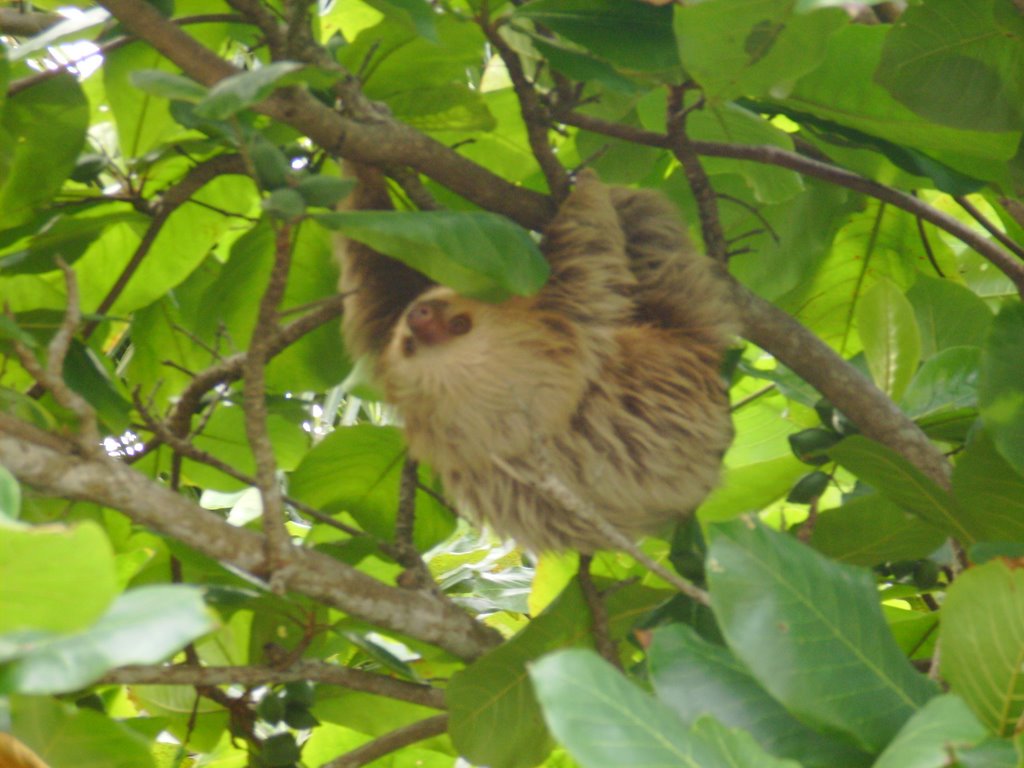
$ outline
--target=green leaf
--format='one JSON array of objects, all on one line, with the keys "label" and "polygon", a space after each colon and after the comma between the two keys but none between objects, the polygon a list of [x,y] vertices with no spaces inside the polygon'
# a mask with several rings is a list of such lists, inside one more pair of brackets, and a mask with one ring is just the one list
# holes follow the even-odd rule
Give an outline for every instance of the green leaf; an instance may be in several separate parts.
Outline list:
[{"label": "green leaf", "polygon": [[307,205],[321,207],[332,208],[343,198],[351,192],[355,185],[354,179],[345,179],[337,177],[319,175],[305,178],[300,181],[295,190],[301,194]]},{"label": "green leaf", "polygon": [[[467,760],[494,768],[528,768],[541,762],[551,750],[552,744],[527,673],[527,664],[548,652],[580,641],[587,633],[586,609],[577,583],[573,582],[541,615],[535,618],[517,635],[467,668],[452,675],[445,693],[451,719],[449,731],[454,745]],[[499,739],[493,738],[496,733],[504,735]]]},{"label": "green leaf", "polygon": [[[210,418],[204,422],[202,432],[193,439],[195,446],[251,477],[256,470],[245,429],[245,416],[241,408],[220,407],[215,410]],[[270,413],[267,420],[267,430],[279,469],[287,471],[296,468],[301,457],[305,455],[309,445],[309,436],[298,425],[279,415]],[[202,462],[185,460],[183,464],[183,478],[200,487],[221,490],[234,490],[245,487],[243,483]]]},{"label": "green leaf", "polygon": [[69,74],[60,74],[8,97],[0,111],[0,230],[15,226],[28,220],[37,208],[50,201],[74,168],[84,143],[89,120],[89,106],[76,79]]},{"label": "green leaf", "polygon": [[344,234],[404,263],[464,295],[491,301],[501,301],[511,294],[528,295],[540,290],[548,275],[548,266],[537,246],[525,231],[503,217],[488,213],[476,212],[422,211],[418,212],[345,212],[318,214],[312,217],[328,228],[341,230]]},{"label": "green leaf", "polygon": [[170,100],[179,100],[191,102],[196,102],[204,98],[209,92],[206,87],[185,76],[161,70],[139,70],[131,73],[130,78],[133,85],[137,88],[153,95]]},{"label": "green leaf", "polygon": [[148,218],[138,213],[124,211],[116,213],[93,216],[80,216],[58,215],[46,224],[44,229],[30,238],[23,246],[10,250],[0,258],[0,269],[5,275],[22,274],[36,274],[50,272],[57,268],[57,258],[61,258],[66,264],[72,264],[80,258],[91,244],[111,225],[121,223],[139,224],[148,223]]},{"label": "green leaf", "polygon": [[35,630],[65,632],[85,627],[102,615],[117,594],[113,554],[109,540],[101,528],[93,522],[84,522],[73,527],[27,527],[0,522],[0,633],[16,630]]},{"label": "green leaf", "polygon": [[672,625],[655,630],[648,652],[650,678],[658,699],[669,706],[686,725],[691,726],[703,716],[709,715],[729,727],[741,729],[751,734],[764,749],[775,756],[794,759],[804,766],[823,768],[851,768],[868,765],[870,756],[837,739],[817,732],[796,719],[763,689],[738,660],[726,648],[706,642],[689,626]]},{"label": "green leaf", "polygon": [[914,560],[925,557],[941,546],[945,538],[943,532],[875,492],[848,500],[841,507],[822,511],[814,523],[810,545],[827,556],[852,565],[872,566],[885,562]]},{"label": "green leaf", "polygon": [[519,18],[527,18],[584,47],[599,57],[625,69],[652,72],[675,69],[679,64],[672,32],[672,12],[669,6],[658,7],[647,3],[625,5],[615,0],[535,0],[518,8],[512,16]]},{"label": "green leaf", "polygon": [[876,752],[885,746],[909,717],[937,691],[935,684],[915,671],[896,645],[881,612],[874,579],[868,570],[834,563],[790,538],[746,519],[711,525],[707,572],[713,610],[729,646],[763,687],[791,713],[812,726],[844,735],[865,751]]},{"label": "green leaf", "polygon": [[[289,490],[292,495],[321,510],[332,512],[345,511],[352,515],[363,529],[375,537],[386,540],[393,540],[395,517],[398,505],[400,477],[407,451],[400,431],[392,427],[380,427],[366,424],[336,429],[307,453],[289,479]],[[414,541],[419,551],[424,551],[445,538],[453,528],[453,517],[435,498],[421,491],[416,495],[416,519]],[[426,468],[420,467],[420,479],[426,483],[429,479]]]},{"label": "green leaf", "polygon": [[965,515],[965,523],[976,535],[979,540],[993,542],[1024,542],[1024,477],[1010,466],[994,446],[990,436],[981,429],[973,434],[963,453],[959,456],[953,474],[953,493]]},{"label": "green leaf", "polygon": [[798,763],[773,758],[762,750],[748,733],[728,730],[711,717],[704,717],[686,730],[670,709],[631,683],[592,651],[573,649],[553,653],[531,666],[530,675],[549,726],[556,737],[583,768],[607,768],[611,766],[690,766],[694,768],[728,768],[736,766],[757,766],[761,768],[797,768]]},{"label": "green leaf", "polygon": [[277,61],[224,79],[217,83],[201,101],[196,105],[195,114],[201,117],[214,120],[223,120],[266,98],[278,87],[288,84],[287,77],[301,71],[305,65],[294,61]]},{"label": "green leaf", "polygon": [[977,406],[977,383],[982,351],[977,347],[949,347],[929,359],[919,368],[903,395],[900,407],[914,420],[934,417],[940,414],[950,414],[967,412],[974,413]]},{"label": "green leaf", "polygon": [[58,768],[74,766],[84,768],[154,768],[155,764],[150,749],[150,740],[125,724],[87,707],[78,708],[55,700],[38,697],[12,696],[11,700],[11,733],[47,760],[48,764]]},{"label": "green leaf", "polygon": [[888,35],[880,64],[875,77],[894,97],[925,118],[953,127],[993,131],[1019,131],[1023,113],[1021,107],[1024,94],[1024,23],[1015,9],[995,0],[931,0],[927,3],[909,7]]},{"label": "green leaf", "polygon": [[920,360],[921,341],[912,306],[898,287],[891,282],[883,279],[875,283],[860,299],[856,307],[857,328],[862,342],[869,369],[876,384],[894,400],[899,400],[916,371]]},{"label": "green leaf", "polygon": [[122,434],[132,426],[131,414],[132,405],[120,392],[114,379],[104,366],[104,361],[90,348],[74,339],[64,360],[63,375],[69,386],[83,396],[96,411],[99,418],[111,433]]},{"label": "green leaf", "polygon": [[621,74],[605,61],[558,41],[531,33],[532,43],[552,68],[579,82],[596,82],[611,90],[627,93],[635,92],[638,87],[633,81]]},{"label": "green leaf", "polygon": [[983,349],[978,395],[982,419],[997,448],[1018,473],[1024,473],[1024,305],[1017,302],[1007,304],[996,317]]},{"label": "green leaf", "polygon": [[1024,571],[1001,560],[996,560],[965,570],[947,590],[942,609],[940,632],[942,672],[952,691],[964,699],[981,722],[995,734],[1013,735],[1019,717],[1024,713],[1024,675],[1019,660],[1024,653]]},{"label": "green leaf", "polygon": [[212,629],[214,624],[197,588],[183,585],[156,585],[134,589],[120,596],[103,616],[89,628],[70,635],[26,638],[20,648],[15,638],[14,658],[0,672],[0,691],[38,694],[71,692],[90,684],[114,667],[130,664],[155,664]]},{"label": "green leaf", "polygon": [[922,341],[922,357],[927,359],[947,348],[965,346],[981,347],[992,323],[993,314],[981,298],[963,285],[944,279],[918,275],[914,284],[906,294],[913,307]]},{"label": "green leaf", "polygon": [[872,768],[942,768],[949,765],[950,748],[954,745],[958,748],[979,743],[987,737],[988,731],[974,716],[962,699],[957,696],[947,694],[935,697],[910,719],[874,764]]},{"label": "green leaf", "polygon": [[1007,163],[1017,152],[1018,137],[1011,133],[998,134],[981,131],[960,131],[921,118],[894,98],[872,79],[878,69],[882,49],[892,28],[887,25],[850,24],[829,37],[826,58],[817,69],[800,79],[784,104],[790,107],[856,130],[899,147],[912,148],[946,164],[963,174],[976,178],[998,178],[1005,173]]},{"label": "green leaf", "polygon": [[[6,467],[0,464],[0,525],[15,520],[19,517],[21,506],[21,492],[20,485],[17,480]],[[0,602],[3,602],[1,597]]]},{"label": "green leaf", "polygon": [[889,500],[912,512],[925,521],[957,538],[969,546],[976,539],[962,521],[962,512],[954,499],[902,457],[887,447],[862,436],[855,435],[845,439],[830,450],[830,455],[859,478],[873,487]]},{"label": "green leaf", "polygon": [[729,101],[741,96],[753,97],[788,92],[799,77],[816,68],[824,57],[829,36],[849,20],[840,9],[833,8],[807,13],[796,13],[791,0],[763,0],[757,3],[746,0],[719,0],[715,2],[692,4],[675,9],[675,28],[680,59],[687,73],[701,85],[707,98],[713,103]]}]

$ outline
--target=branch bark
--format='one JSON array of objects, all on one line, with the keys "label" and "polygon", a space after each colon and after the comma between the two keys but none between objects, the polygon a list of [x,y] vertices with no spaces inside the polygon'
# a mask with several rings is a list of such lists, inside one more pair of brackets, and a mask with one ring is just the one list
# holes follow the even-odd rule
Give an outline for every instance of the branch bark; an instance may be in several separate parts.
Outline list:
[{"label": "branch bark", "polygon": [[[0,413],[0,462],[23,483],[63,498],[93,502],[125,512],[134,522],[170,537],[226,565],[262,577],[265,560],[264,538],[251,531],[226,524],[223,520],[119,462],[105,458],[85,458],[52,448],[47,442],[25,439],[32,433],[19,428],[17,438],[8,425],[18,420]],[[391,588],[332,557],[295,546],[291,552],[292,567],[283,572],[284,586],[372,623],[440,647],[461,658],[474,659],[501,642],[499,633],[478,623],[449,602],[423,592]]]}]

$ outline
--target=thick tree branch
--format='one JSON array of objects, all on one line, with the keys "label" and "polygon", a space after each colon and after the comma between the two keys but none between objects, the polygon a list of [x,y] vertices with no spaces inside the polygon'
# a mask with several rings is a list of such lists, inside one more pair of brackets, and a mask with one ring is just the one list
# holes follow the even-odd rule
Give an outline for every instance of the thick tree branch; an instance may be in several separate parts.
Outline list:
[{"label": "thick tree branch", "polygon": [[[407,165],[429,176],[448,188],[487,209],[504,213],[525,226],[539,230],[554,216],[555,206],[548,197],[514,185],[484,169],[445,146],[394,120],[382,119],[367,124],[343,117],[300,88],[281,89],[258,106],[258,110],[297,129],[330,153],[376,166]],[[198,82],[209,86],[240,72],[141,0],[99,0],[132,33],[145,40]]]},{"label": "thick tree branch", "polygon": [[250,687],[299,681],[309,681],[340,686],[353,690],[379,695],[437,709],[445,709],[444,690],[426,685],[413,683],[334,664],[317,661],[298,661],[284,668],[264,666],[222,666],[204,667],[187,664],[160,666],[133,665],[118,668],[106,674],[101,680],[101,684],[137,685],[144,684],[167,685],[213,686],[234,684]]},{"label": "thick tree branch", "polygon": [[[0,435],[0,462],[22,482],[62,498],[94,502],[126,513],[134,522],[171,537],[225,565],[260,576],[265,563],[264,538],[251,531],[230,525],[162,485],[149,480],[123,464],[105,457],[82,458],[12,435],[5,428]],[[284,573],[285,586],[379,626],[438,646],[461,658],[473,659],[500,643],[500,634],[478,623],[455,606],[428,593],[390,587],[327,555],[296,547],[290,552],[293,566]]]}]

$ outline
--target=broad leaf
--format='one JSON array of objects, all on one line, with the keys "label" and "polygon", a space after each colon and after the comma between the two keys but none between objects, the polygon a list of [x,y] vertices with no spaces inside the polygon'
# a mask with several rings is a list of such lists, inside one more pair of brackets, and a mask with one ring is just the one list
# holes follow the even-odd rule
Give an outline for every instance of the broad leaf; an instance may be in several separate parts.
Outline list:
[{"label": "broad leaf", "polygon": [[622,68],[645,71],[658,71],[674,69],[679,64],[672,33],[672,15],[670,6],[657,7],[648,3],[625,5],[614,0],[535,0],[516,9],[515,16],[529,19],[552,30],[603,58]]},{"label": "broad leaf", "polygon": [[221,121],[266,98],[278,87],[305,82],[321,86],[329,85],[332,81],[342,78],[340,73],[331,74],[293,61],[277,61],[221,80],[196,105],[195,112],[199,117]]},{"label": "broad leaf", "polygon": [[[399,484],[406,451],[404,441],[397,428],[366,425],[338,428],[308,452],[290,476],[289,491],[296,497],[322,510],[330,512],[349,512],[362,528],[375,537],[386,540],[393,540],[395,517],[399,502]],[[416,498],[416,521],[413,541],[422,552],[452,533],[453,517],[433,496],[418,491]],[[425,466],[419,469],[421,482],[429,483],[429,475]]]},{"label": "broad leaf", "polygon": [[423,211],[419,212],[344,212],[315,215],[317,221],[404,263],[464,295],[498,302],[512,294],[529,295],[540,289],[548,275],[548,266],[536,245],[526,232],[503,217],[483,212],[458,213],[445,211]]},{"label": "broad leaf", "polygon": [[972,436],[964,451],[958,459],[953,475],[953,493],[960,504],[966,524],[975,532],[979,540],[994,542],[1024,542],[1024,476],[1010,466],[994,446],[990,436],[978,429]]},{"label": "broad leaf", "polygon": [[726,648],[706,642],[690,627],[678,624],[656,630],[648,654],[649,673],[658,699],[669,706],[686,725],[691,726],[705,715],[710,715],[728,727],[741,729],[751,734],[766,751],[774,755],[793,759],[808,767],[833,768],[850,768],[870,764],[870,756],[837,739],[818,733],[796,719],[765,691],[738,660]]},{"label": "broad leaf", "polygon": [[15,226],[29,219],[34,210],[50,200],[57,192],[74,167],[84,142],[89,119],[89,108],[79,84],[72,75],[62,74],[46,80],[7,99],[0,110],[0,230]]},{"label": "broad leaf", "polygon": [[926,522],[956,537],[969,546],[976,537],[964,524],[961,511],[954,498],[944,491],[902,457],[887,447],[859,435],[855,435],[845,439],[828,451],[838,462],[891,501],[914,513]]},{"label": "broad leaf", "polygon": [[866,359],[875,383],[894,400],[899,400],[916,371],[920,358],[920,336],[911,304],[894,284],[887,280],[879,280],[860,299],[856,306],[857,326]]},{"label": "broad leaf", "polygon": [[769,0],[753,3],[748,0],[718,0],[718,2],[691,4],[675,9],[675,27],[681,61],[685,69],[702,87],[708,98],[714,103],[731,100],[741,96],[754,97],[787,93],[797,79],[815,68],[825,56],[825,47],[829,36],[847,22],[849,18],[839,9],[831,8],[805,14],[795,13],[791,0]]},{"label": "broad leaf", "polygon": [[14,696],[11,700],[11,732],[56,768],[75,766],[79,768],[154,768],[155,764],[151,751],[152,744],[147,738],[124,723],[116,721],[88,707],[75,707],[61,702],[40,697]]},{"label": "broad leaf", "polygon": [[910,7],[888,34],[882,60],[874,77],[898,99],[926,119],[955,127],[994,131],[1017,131],[1020,127],[1024,89],[1024,21],[1013,7],[1000,0],[931,0],[927,3]]},{"label": "broad leaf", "polygon": [[966,346],[981,347],[992,322],[993,314],[983,300],[968,288],[952,281],[918,274],[916,281],[906,295],[913,307],[921,337],[923,358],[927,359],[948,348]]},{"label": "broad leaf", "polygon": [[112,547],[103,530],[93,522],[84,522],[73,527],[30,527],[0,522],[0,633],[16,630],[71,631],[87,626],[101,616],[117,595]]},{"label": "broad leaf", "polygon": [[741,765],[765,768],[797,768],[798,763],[773,758],[762,750],[748,733],[728,730],[711,717],[702,718],[687,730],[669,708],[635,686],[592,651],[573,649],[551,654],[533,665],[530,674],[547,721],[553,733],[583,768],[606,768],[610,766],[690,766],[694,768],[728,768]]},{"label": "broad leaf", "polygon": [[1024,392],[1020,389],[1024,374],[1024,304],[1012,303],[1006,305],[995,319],[983,351],[979,392],[979,401],[982,418],[999,451],[1019,473],[1024,473]]},{"label": "broad leaf", "polygon": [[814,522],[811,543],[817,550],[834,559],[854,565],[873,566],[879,563],[923,558],[941,546],[945,538],[942,531],[877,493],[851,498],[840,507],[822,511]]},{"label": "broad leaf", "polygon": [[791,538],[744,519],[712,526],[708,562],[708,577],[712,606],[729,646],[767,691],[803,722],[844,735],[867,752],[876,752],[886,745],[901,726],[936,690],[935,684],[915,671],[895,644],[880,610],[874,578],[869,571],[832,562]]},{"label": "broad leaf", "polygon": [[903,394],[901,406],[910,417],[916,419],[932,419],[941,414],[976,413],[978,372],[982,351],[977,347],[948,347],[927,360],[918,370]]},{"label": "broad leaf", "polygon": [[0,691],[36,694],[72,692],[90,684],[112,668],[129,664],[155,664],[212,629],[214,624],[197,588],[181,585],[157,585],[138,588],[123,594],[93,626],[70,635],[15,639],[11,661],[0,671]]},{"label": "broad leaf", "polygon": [[911,718],[874,764],[872,768],[942,768],[949,765],[950,750],[952,745],[959,747],[976,744],[984,740],[988,734],[987,729],[977,720],[961,698],[948,694],[935,697]]},{"label": "broad leaf", "polygon": [[1024,674],[1019,661],[1024,653],[1024,571],[1001,560],[994,560],[963,572],[949,588],[943,606],[940,633],[942,672],[952,691],[964,699],[978,718],[992,731],[1001,735],[1012,735],[1024,710]]}]

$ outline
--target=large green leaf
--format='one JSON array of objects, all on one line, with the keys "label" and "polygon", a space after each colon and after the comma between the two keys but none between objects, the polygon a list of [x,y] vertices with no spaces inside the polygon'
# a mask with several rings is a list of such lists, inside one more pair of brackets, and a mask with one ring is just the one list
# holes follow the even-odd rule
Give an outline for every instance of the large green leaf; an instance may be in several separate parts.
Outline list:
[{"label": "large green leaf", "polygon": [[906,294],[913,307],[921,335],[922,356],[926,359],[948,348],[964,346],[981,346],[992,323],[993,313],[979,296],[964,286],[950,280],[918,275],[914,284]]},{"label": "large green leaf", "polygon": [[822,511],[814,522],[811,543],[817,550],[834,559],[854,565],[872,566],[885,562],[920,559],[935,551],[943,543],[945,536],[940,529],[929,524],[877,493],[853,497],[840,507]]},{"label": "large green leaf", "polygon": [[885,140],[896,145],[917,149],[972,177],[993,178],[1005,174],[1007,161],[1016,153],[1018,138],[1012,133],[999,134],[980,131],[961,131],[923,119],[899,102],[872,79],[878,67],[882,48],[891,30],[890,26],[851,24],[840,30],[829,38],[827,55],[821,66],[799,80],[784,103],[790,107]]},{"label": "large green leaf", "polygon": [[887,447],[859,435],[855,435],[845,439],[828,451],[830,455],[859,478],[876,489],[889,500],[914,513],[926,522],[956,537],[969,546],[975,539],[975,535],[964,525],[962,512],[954,498],[925,476],[905,459]]},{"label": "large green leaf", "polygon": [[1012,735],[1024,710],[1024,673],[1019,660],[1024,654],[1024,571],[998,559],[964,571],[949,588],[943,606],[940,633],[942,671],[952,690],[966,701],[976,716],[992,731],[1001,735]]},{"label": "large green leaf", "polygon": [[100,619],[90,627],[70,635],[15,639],[11,660],[0,671],[0,691],[40,694],[69,692],[81,689],[112,668],[129,664],[155,664],[213,628],[214,622],[197,588],[183,585],[156,585],[137,588],[120,596]]},{"label": "large green leaf", "polygon": [[49,201],[59,189],[74,167],[84,142],[89,121],[89,108],[79,84],[73,75],[62,74],[43,81],[8,98],[0,111],[0,230],[26,222],[36,208]]},{"label": "large green leaf", "polygon": [[832,562],[792,539],[746,519],[712,525],[707,570],[712,606],[728,644],[757,680],[785,708],[806,723],[844,735],[867,752],[877,752],[887,744],[903,724],[937,690],[935,684],[915,671],[896,645],[881,612],[874,579],[869,571]]},{"label": "large green leaf", "polygon": [[1024,24],[1017,10],[1001,0],[931,0],[927,3],[909,7],[888,35],[882,59],[874,77],[896,98],[922,116],[938,123],[963,128],[992,131],[1020,131],[1024,90]]},{"label": "large green leaf", "polygon": [[518,8],[515,17],[527,18],[586,48],[598,56],[626,69],[645,71],[661,71],[676,68],[679,63],[672,32],[672,15],[670,6],[658,7],[648,3],[624,5],[616,0],[535,0]]},{"label": "large green leaf", "polygon": [[90,521],[71,527],[28,527],[0,522],[0,633],[15,630],[34,630],[65,632],[85,627],[102,615],[117,594],[113,554],[108,538],[99,526]]},{"label": "large green leaf", "polygon": [[979,402],[982,418],[999,451],[1019,473],[1024,473],[1024,304],[1008,303],[996,317],[983,350],[979,391]]},{"label": "large green leaf", "polygon": [[916,420],[934,420],[937,416],[964,413],[976,414],[978,373],[982,351],[977,347],[951,347],[943,350],[926,361],[918,370],[903,394],[901,406],[908,415]]},{"label": "large green leaf", "polygon": [[632,684],[592,651],[572,649],[551,654],[533,665],[530,674],[547,722],[553,733],[583,768],[607,768],[611,766],[686,766],[692,768],[732,768],[736,766],[757,766],[761,768],[797,768],[797,762],[772,758],[745,732],[728,730],[712,717],[702,718],[687,730],[669,708]]},{"label": "large green leaf", "polygon": [[912,307],[901,290],[888,280],[880,280],[865,292],[856,306],[857,326],[867,363],[876,384],[894,400],[899,399],[914,375],[920,360],[920,335]]},{"label": "large green leaf", "polygon": [[[245,429],[245,415],[240,407],[219,407],[203,422],[202,432],[194,438],[194,446],[251,477],[255,471],[255,466]],[[285,471],[295,468],[309,446],[309,435],[293,422],[271,412],[267,420],[267,430],[278,466]],[[198,487],[222,490],[234,490],[245,487],[243,483],[200,461],[185,460],[182,465],[183,477]]]},{"label": "large green leaf", "polygon": [[[308,452],[290,476],[289,490],[292,495],[324,511],[350,513],[367,532],[381,539],[390,540],[394,538],[394,523],[399,501],[399,486],[406,450],[400,431],[392,427],[380,427],[367,424],[337,429]],[[422,492],[417,492],[414,543],[422,552],[439,542],[451,532],[454,524],[452,514],[432,496]],[[430,480],[426,468],[420,468],[420,479],[424,482]]]},{"label": "large green leaf", "polygon": [[941,695],[932,699],[906,723],[904,727],[875,763],[873,768],[942,768],[949,765],[950,749],[954,745],[958,748],[982,742],[988,735],[987,729],[977,720],[961,698],[954,695]]},{"label": "large green leaf", "polygon": [[548,266],[536,245],[526,232],[503,217],[481,212],[422,211],[418,212],[344,212],[315,215],[315,219],[329,228],[341,230],[344,234],[404,263],[465,295],[499,302],[512,294],[529,295],[540,289],[548,275]]},{"label": "large green leaf", "polygon": [[719,0],[676,8],[675,27],[681,61],[687,73],[701,85],[706,96],[714,103],[732,100],[741,96],[755,97],[788,91],[799,77],[814,69],[824,59],[827,40],[831,34],[848,22],[848,17],[838,8],[828,8],[809,13],[796,13],[792,0]]},{"label": "large green leaf", "polygon": [[728,727],[741,729],[751,734],[766,751],[776,756],[794,759],[803,765],[824,768],[850,768],[869,765],[870,756],[835,738],[816,732],[796,719],[765,691],[728,649],[704,641],[691,627],[676,624],[656,630],[648,654],[649,673],[658,699],[669,706],[686,725],[691,726],[703,716],[710,715]]},{"label": "large green leaf", "polygon": [[996,450],[990,437],[983,430],[973,433],[965,451],[959,457],[953,473],[953,493],[960,504],[966,523],[981,541],[1011,541],[1024,542],[1024,477],[1006,462],[1005,458]]},{"label": "large green leaf", "polygon": [[50,768],[153,768],[155,764],[148,739],[128,726],[88,707],[76,707],[54,700],[41,697],[13,696],[11,700],[11,732],[46,760]]},{"label": "large green leaf", "polygon": [[[550,751],[552,744],[540,712],[527,666],[550,651],[570,646],[591,644],[591,617],[575,580],[545,610],[514,637],[464,670],[453,675],[445,692],[451,718],[449,731],[460,754],[476,763],[498,768],[516,768],[536,765]],[[619,590],[609,597],[606,604],[613,639],[620,639],[632,628],[638,618],[664,599],[664,593],[633,584]]]}]

